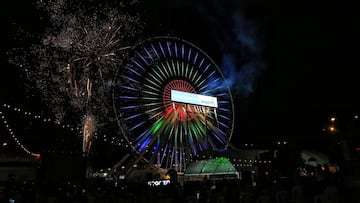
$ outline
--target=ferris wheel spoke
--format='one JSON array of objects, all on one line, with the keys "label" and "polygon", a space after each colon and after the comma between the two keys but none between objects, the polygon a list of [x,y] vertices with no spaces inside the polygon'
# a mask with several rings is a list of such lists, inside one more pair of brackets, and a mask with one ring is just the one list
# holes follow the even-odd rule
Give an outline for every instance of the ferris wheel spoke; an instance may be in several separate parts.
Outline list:
[{"label": "ferris wheel spoke", "polygon": [[128,70],[133,73],[139,77],[142,77],[142,75],[133,68],[129,66],[125,67],[126,69],[127,70]]},{"label": "ferris wheel spoke", "polygon": [[191,150],[193,154],[196,154],[196,150],[193,139],[192,132],[190,131],[189,130],[188,139]]},{"label": "ferris wheel spoke", "polygon": [[161,159],[161,161],[159,162],[163,163],[164,162],[164,158],[165,158],[167,154],[167,150],[169,145],[166,143],[164,147],[163,153]]},{"label": "ferris wheel spoke", "polygon": [[120,76],[123,78],[132,82],[137,83],[135,84],[140,84],[140,82],[139,81],[127,76]]},{"label": "ferris wheel spoke", "polygon": [[174,45],[175,57],[178,58],[178,52],[177,43],[175,42],[173,43]]},{"label": "ferris wheel spoke", "polygon": [[223,115],[219,115],[217,116],[226,120],[230,120],[231,119],[227,116]]},{"label": "ferris wheel spoke", "polygon": [[173,71],[172,73],[172,68],[169,64],[167,60],[162,63],[162,64],[165,70],[166,69],[168,71],[169,75],[169,77],[173,77],[174,75]]},{"label": "ferris wheel spoke", "polygon": [[160,66],[162,70],[164,70],[166,74],[166,78],[167,78],[171,77],[171,73],[169,73],[164,63],[161,63],[161,66]]},{"label": "ferris wheel spoke", "polygon": [[162,79],[167,78],[167,77],[164,72],[162,68],[160,68],[157,64],[157,68],[161,74],[161,76],[160,76]]},{"label": "ferris wheel spoke", "polygon": [[214,149],[216,148],[216,145],[215,145],[211,136],[208,136],[207,141],[207,145],[211,145],[209,146]]},{"label": "ferris wheel spoke", "polygon": [[193,64],[197,64],[196,63],[198,56],[198,54],[200,53],[196,52],[193,62]]},{"label": "ferris wheel spoke", "polygon": [[152,101],[157,101],[160,99],[157,97],[150,97],[149,96],[141,98],[147,102]]},{"label": "ferris wheel spoke", "polygon": [[185,58],[184,55],[185,50],[184,52],[185,48],[183,43],[181,46],[181,59],[183,59]]},{"label": "ferris wheel spoke", "polygon": [[[152,114],[154,112],[160,111],[163,107],[160,106],[160,107],[153,108],[144,112],[147,114]],[[160,113],[162,113],[161,111]]]},{"label": "ferris wheel spoke", "polygon": [[192,80],[193,78],[193,73],[194,69],[192,68],[190,68],[189,78]]},{"label": "ferris wheel spoke", "polygon": [[175,147],[176,148],[178,141],[179,127],[179,125],[176,125],[174,135],[173,133],[173,137],[172,141],[173,139],[173,144]]},{"label": "ferris wheel spoke", "polygon": [[126,89],[132,91],[138,92],[139,90],[139,89],[131,87],[126,86],[124,85],[119,86],[124,89]]},{"label": "ferris wheel spoke", "polygon": [[170,47],[170,43],[168,40],[166,43],[169,56],[172,57],[172,52]]},{"label": "ferris wheel spoke", "polygon": [[219,121],[218,123],[225,128],[226,128],[230,127],[224,123]]},{"label": "ferris wheel spoke", "polygon": [[154,58],[153,57],[147,49],[145,46],[143,49],[147,55],[148,58],[153,62],[154,62]]},{"label": "ferris wheel spoke", "polygon": [[206,73],[207,73],[208,69],[210,68],[211,64],[209,63],[205,68],[203,72]]},{"label": "ferris wheel spoke", "polygon": [[225,142],[218,136],[219,135],[214,132],[211,132],[214,138],[221,144],[225,144],[227,143],[223,143]]},{"label": "ferris wheel spoke", "polygon": [[203,137],[203,136],[205,133],[205,131],[202,125],[198,120],[197,122],[195,122],[191,129],[192,129],[195,134],[195,136],[199,142]]},{"label": "ferris wheel spoke", "polygon": [[[200,63],[198,68],[201,69],[202,69],[202,66],[205,60],[205,58],[203,57]],[[205,72],[205,71],[204,70],[204,72]]]},{"label": "ferris wheel spoke", "polygon": [[170,164],[170,166],[171,168],[174,164],[174,158],[175,152],[175,148],[173,148],[171,153],[170,160],[171,158]]},{"label": "ferris wheel spoke", "polygon": [[145,124],[145,121],[143,121],[137,124],[128,130],[131,131],[132,131],[137,128]]},{"label": "ferris wheel spoke", "polygon": [[133,58],[130,60],[138,67],[143,71],[145,71],[144,67],[137,61]]},{"label": "ferris wheel spoke", "polygon": [[230,112],[230,109],[224,108],[218,108],[219,111]]},{"label": "ferris wheel spoke", "polygon": [[144,63],[145,63],[148,67],[149,63],[143,56],[143,55],[138,52],[135,52],[137,55],[138,56],[141,58]]},{"label": "ferris wheel spoke", "polygon": [[[222,97],[227,96],[227,93],[218,93],[214,96],[218,97]],[[227,101],[220,101],[223,102],[229,102]],[[218,102],[220,102],[219,99]]]},{"label": "ferris wheel spoke", "polygon": [[165,59],[166,57],[166,55],[163,47],[161,43],[162,42],[159,42],[159,46],[162,54]]},{"label": "ferris wheel spoke", "polygon": [[176,61],[177,75],[180,76],[181,76],[181,74],[180,65],[178,61]]},{"label": "ferris wheel spoke", "polygon": [[207,76],[207,79],[213,78],[212,77],[215,73],[215,71],[213,71]]},{"label": "ferris wheel spoke", "polygon": [[144,91],[144,93],[156,96],[158,95],[158,93],[149,91]]},{"label": "ferris wheel spoke", "polygon": [[135,114],[131,116],[125,118],[126,121],[134,119],[139,117],[143,115],[143,113],[137,113],[139,114]]},{"label": "ferris wheel spoke", "polygon": [[139,99],[139,97],[135,96],[119,96],[120,99],[124,99],[135,100]]},{"label": "ferris wheel spoke", "polygon": [[147,129],[145,130],[134,139],[135,142],[137,142],[136,146],[139,146],[141,141],[142,140],[149,136],[150,131],[151,130]]},{"label": "ferris wheel spoke", "polygon": [[157,82],[157,86],[158,86],[162,83],[161,82],[158,78],[160,78],[162,77],[158,74],[160,73],[155,72],[155,73],[157,76],[158,77],[155,76],[151,73],[149,73],[149,74],[153,80],[155,80]]},{"label": "ferris wheel spoke", "polygon": [[209,91],[205,88],[209,88],[208,87],[205,82],[207,81],[203,80],[202,80],[200,84],[198,85],[199,89],[199,92],[203,93],[205,91]]},{"label": "ferris wheel spoke", "polygon": [[200,79],[201,75],[202,74],[198,74],[200,73],[196,70],[194,70],[194,73],[192,79],[191,77],[191,81],[195,81],[195,82]]},{"label": "ferris wheel spoke", "polygon": [[157,117],[161,117],[159,116],[163,113],[161,112],[157,112],[159,113],[153,114],[153,115],[149,117],[149,119],[153,119]]},{"label": "ferris wheel spoke", "polygon": [[[159,88],[161,83],[156,79],[155,78],[155,77],[151,75],[155,80],[156,81],[159,83],[155,83],[152,79],[149,78],[145,80],[148,82],[150,83],[148,84],[143,85],[151,88],[152,88],[156,91],[157,91],[159,90],[155,88]],[[149,86],[152,85],[156,87]]]},{"label": "ferris wheel spoke", "polygon": [[199,80],[201,80],[201,77],[199,77],[196,79],[195,80],[194,84],[198,86],[202,85],[201,84],[201,82],[199,85]]},{"label": "ferris wheel spoke", "polygon": [[139,108],[139,105],[133,105],[131,106],[121,106],[120,109],[123,110],[132,109]]},{"label": "ferris wheel spoke", "polygon": [[226,137],[226,133],[225,133],[220,129],[217,128],[217,132],[215,132],[220,139],[221,139],[223,143],[228,144],[229,141],[228,140]]},{"label": "ferris wheel spoke", "polygon": [[158,106],[162,104],[162,102],[153,102],[151,103],[147,103],[143,104],[143,106],[148,107],[154,106]]},{"label": "ferris wheel spoke", "polygon": [[187,55],[187,60],[190,61],[192,49],[190,48],[189,47],[188,57]]},{"label": "ferris wheel spoke", "polygon": [[184,66],[185,68],[184,63],[185,62],[181,61],[181,65],[180,70],[181,68],[181,74],[179,75],[184,76],[185,72],[184,74],[185,70]]}]

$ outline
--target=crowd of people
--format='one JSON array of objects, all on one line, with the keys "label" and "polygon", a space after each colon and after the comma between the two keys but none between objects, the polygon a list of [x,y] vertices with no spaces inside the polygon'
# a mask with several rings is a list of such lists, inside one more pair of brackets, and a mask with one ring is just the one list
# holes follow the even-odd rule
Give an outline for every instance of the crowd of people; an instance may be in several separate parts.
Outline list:
[{"label": "crowd of people", "polygon": [[[314,168],[314,174],[310,176],[298,176],[290,178],[278,177],[265,177],[270,175],[259,176],[255,180],[251,178],[249,173],[243,172],[242,178],[237,180],[215,179],[205,176],[202,181],[173,181],[168,185],[151,186],[144,184],[136,184],[130,183],[125,180],[111,181],[107,181],[104,179],[96,179],[88,180],[84,183],[77,183],[69,181],[61,183],[52,183],[40,184],[33,180],[18,182],[15,176],[9,175],[8,181],[4,184],[3,189],[0,193],[0,202],[20,202],[24,203],[43,202],[76,202],[80,203],[93,202],[144,202],[148,203],[175,202],[250,202],[256,202],[260,197],[262,202],[279,202],[281,197],[286,203],[295,198],[302,198],[308,202],[312,202],[319,194],[323,194],[329,187],[335,188],[339,199],[341,198],[341,180],[336,173],[330,173],[327,168],[320,166]],[[299,194],[294,194],[294,188],[300,188]],[[300,194],[301,197],[293,197]]]}]

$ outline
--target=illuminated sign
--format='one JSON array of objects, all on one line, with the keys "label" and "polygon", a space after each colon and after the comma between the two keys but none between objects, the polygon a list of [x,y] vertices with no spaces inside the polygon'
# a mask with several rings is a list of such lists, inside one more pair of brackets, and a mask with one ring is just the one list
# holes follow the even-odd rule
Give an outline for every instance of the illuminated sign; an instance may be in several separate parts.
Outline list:
[{"label": "illuminated sign", "polygon": [[185,103],[191,104],[205,106],[218,108],[217,98],[215,97],[208,96],[197,94],[179,91],[175,90],[171,90],[171,101]]},{"label": "illuminated sign", "polygon": [[153,181],[149,181],[147,182],[148,186],[155,186],[168,185],[170,184],[170,180],[157,180]]}]

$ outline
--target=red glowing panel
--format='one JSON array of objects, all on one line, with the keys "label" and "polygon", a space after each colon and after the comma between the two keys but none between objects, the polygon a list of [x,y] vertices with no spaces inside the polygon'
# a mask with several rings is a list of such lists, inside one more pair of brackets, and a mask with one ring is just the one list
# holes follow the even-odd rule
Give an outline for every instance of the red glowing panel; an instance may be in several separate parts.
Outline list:
[{"label": "red glowing panel", "polygon": [[193,108],[189,105],[181,104],[172,102],[171,99],[171,90],[175,90],[187,92],[192,93],[196,93],[195,89],[190,83],[183,80],[173,80],[168,83],[165,87],[163,91],[163,103],[165,107],[166,111],[165,112],[165,117],[168,118],[171,114],[175,114],[177,116],[177,120],[183,121],[190,120],[194,118]]}]

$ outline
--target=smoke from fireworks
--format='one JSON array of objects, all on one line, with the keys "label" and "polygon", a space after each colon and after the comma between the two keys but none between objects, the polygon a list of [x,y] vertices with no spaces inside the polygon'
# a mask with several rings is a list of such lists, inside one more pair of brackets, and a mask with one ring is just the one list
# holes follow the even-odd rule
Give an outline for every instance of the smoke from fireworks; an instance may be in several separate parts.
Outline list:
[{"label": "smoke from fireworks", "polygon": [[[262,38],[260,36],[259,28],[252,22],[244,17],[241,11],[235,11],[232,16],[232,31],[235,41],[231,44],[226,45],[233,50],[231,52],[225,53],[222,58],[222,69],[228,83],[232,88],[235,94],[241,95],[246,97],[252,94],[254,91],[258,77],[265,71],[267,67],[264,61],[263,55],[264,50]],[[239,51],[237,47],[242,47]]]},{"label": "smoke from fireworks", "polygon": [[9,62],[22,67],[31,84],[39,90],[45,104],[49,106],[58,122],[68,120],[82,126],[84,139],[84,152],[88,153],[90,142],[94,132],[111,121],[110,106],[108,101],[112,75],[121,63],[125,54],[125,50],[131,46],[131,42],[141,31],[142,27],[138,15],[131,15],[124,12],[126,5],[118,6],[100,5],[84,7],[72,1],[62,0],[51,0],[47,2],[37,1],[37,8],[44,11],[48,16],[49,26],[44,33],[40,42],[30,47],[30,51],[23,53],[17,53]]},{"label": "smoke from fireworks", "polygon": [[211,84],[215,87],[226,87],[226,83],[229,85],[236,98],[246,98],[254,93],[258,79],[267,69],[266,63],[264,57],[264,34],[260,23],[265,20],[259,17],[254,19],[254,15],[250,12],[250,18],[247,9],[258,2],[242,0],[236,1],[218,1],[212,0],[208,1],[202,0],[198,1],[184,0],[176,0],[176,10],[183,10],[196,11],[191,15],[187,14],[181,17],[181,21],[188,16],[198,16],[197,20],[198,26],[202,26],[207,23],[204,27],[207,36],[215,46],[219,48],[222,53],[222,56],[219,65],[227,81],[223,84],[219,83]]}]

